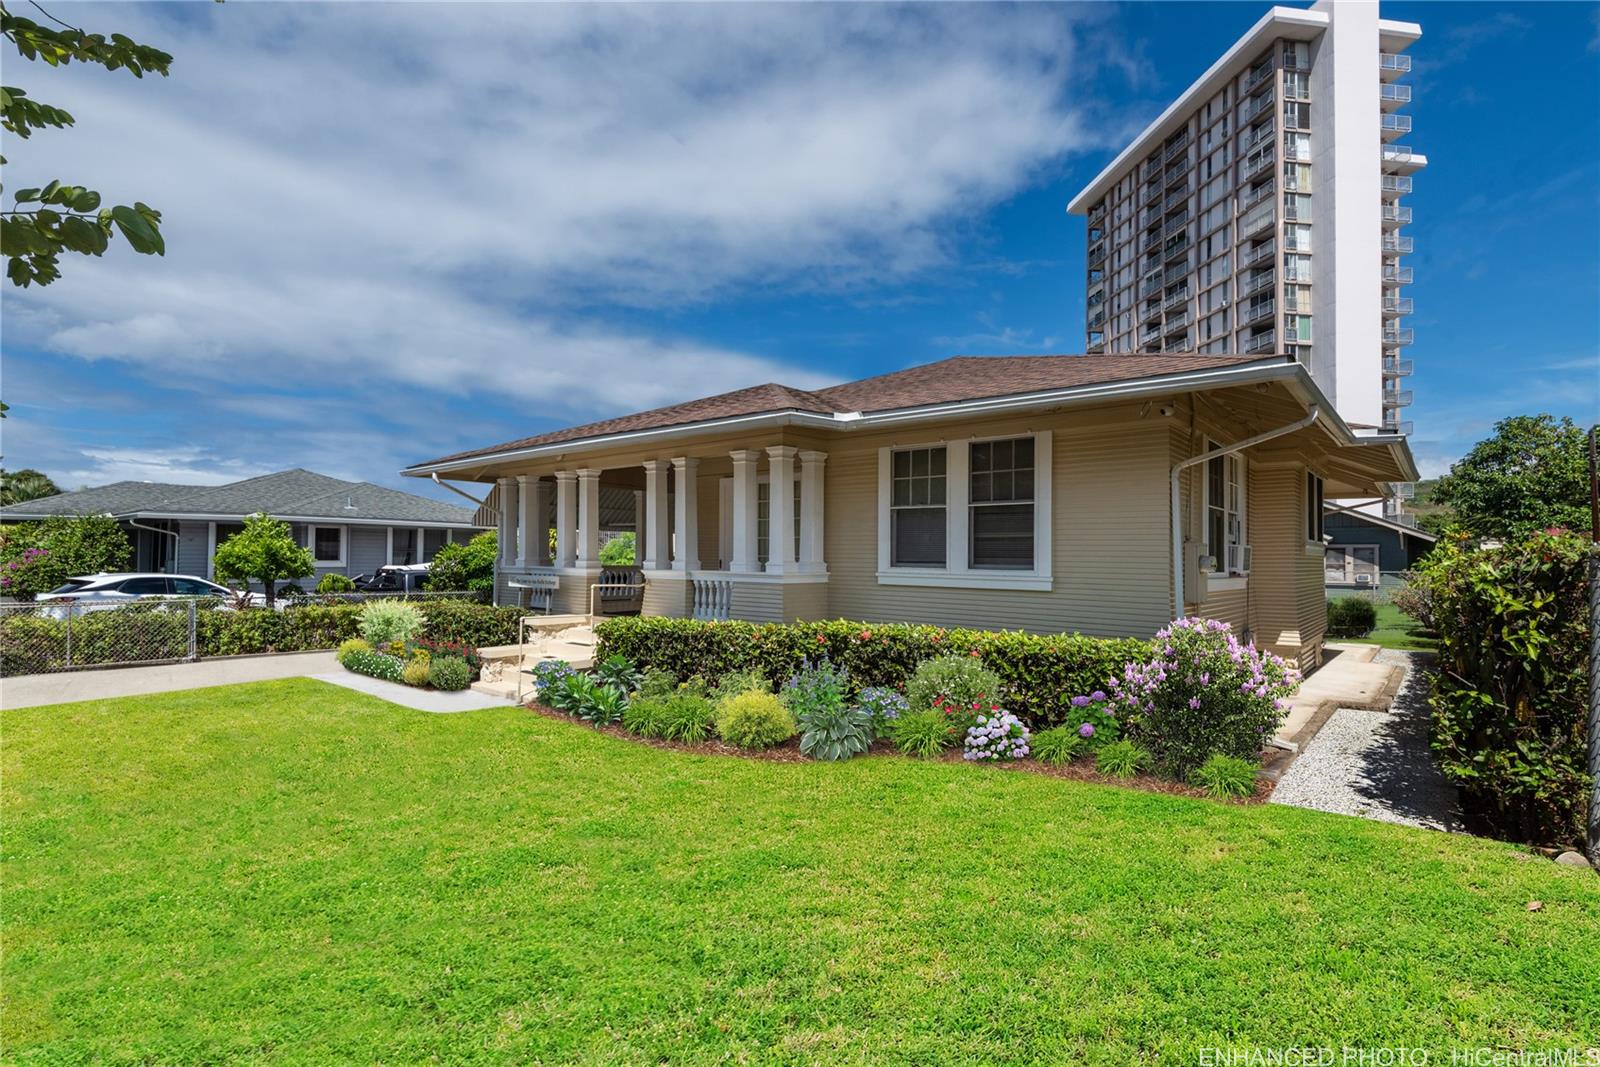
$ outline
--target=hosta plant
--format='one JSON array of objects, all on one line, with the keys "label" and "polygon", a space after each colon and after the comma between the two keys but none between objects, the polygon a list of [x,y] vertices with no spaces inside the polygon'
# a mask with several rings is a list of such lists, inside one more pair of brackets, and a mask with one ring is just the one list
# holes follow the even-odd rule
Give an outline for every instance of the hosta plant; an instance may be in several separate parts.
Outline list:
[{"label": "hosta plant", "polygon": [[969,761],[992,761],[1022,759],[1029,754],[1029,730],[1016,715],[997,707],[992,707],[977,716],[975,723],[967,729],[963,742],[963,758]]},{"label": "hosta plant", "polygon": [[628,704],[627,697],[622,691],[611,685],[596,685],[593,689],[572,713],[577,717],[596,726],[606,726],[613,725],[620,721]]},{"label": "hosta plant", "polygon": [[848,759],[865,751],[870,747],[873,737],[873,721],[870,713],[859,707],[840,705],[815,707],[795,716],[800,730],[800,749],[803,754],[820,761],[836,761]]},{"label": "hosta plant", "polygon": [[639,689],[643,681],[643,675],[626,656],[618,654],[607,657],[595,669],[594,674],[602,684],[612,687],[623,693],[628,693]]}]

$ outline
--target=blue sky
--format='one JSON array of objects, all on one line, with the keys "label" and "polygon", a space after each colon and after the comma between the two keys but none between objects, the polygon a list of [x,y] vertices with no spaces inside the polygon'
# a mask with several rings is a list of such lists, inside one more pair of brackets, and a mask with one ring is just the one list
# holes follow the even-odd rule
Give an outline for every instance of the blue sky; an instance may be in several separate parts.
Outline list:
[{"label": "blue sky", "polygon": [[[68,487],[125,478],[216,482],[294,465],[426,491],[396,473],[403,464],[579,421],[773,379],[808,387],[961,353],[1077,352],[1083,342],[1083,221],[1063,213],[1069,197],[1266,8],[1259,4],[620,7],[243,4],[69,6],[74,20],[161,46],[177,57],[169,80],[6,63],[7,80],[78,115],[78,129],[6,144],[12,189],[57,177],[98,188],[112,202],[143,199],[165,211],[168,257],[154,260],[117,247],[100,261],[71,260],[59,284],[1,295],[6,468],[39,467]],[[1600,397],[1600,4],[1395,4],[1384,15],[1419,22],[1411,144],[1431,158],[1415,192],[1415,450],[1425,474],[1438,473],[1503,416],[1542,410],[1594,420]]]}]

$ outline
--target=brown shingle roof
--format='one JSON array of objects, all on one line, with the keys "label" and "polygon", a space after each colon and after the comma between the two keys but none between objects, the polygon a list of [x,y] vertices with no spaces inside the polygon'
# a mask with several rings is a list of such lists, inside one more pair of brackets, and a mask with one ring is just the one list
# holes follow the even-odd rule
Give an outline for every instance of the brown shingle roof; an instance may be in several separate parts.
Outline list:
[{"label": "brown shingle roof", "polygon": [[1282,361],[1282,356],[1209,356],[1182,354],[1130,354],[1126,355],[960,356],[810,392],[770,383],[440,457],[414,466],[423,467],[501,453],[638,431],[682,426],[740,416],[796,411],[827,415],[854,412],[868,413],[1043,392],[1051,390],[1215,369],[1247,363]]}]

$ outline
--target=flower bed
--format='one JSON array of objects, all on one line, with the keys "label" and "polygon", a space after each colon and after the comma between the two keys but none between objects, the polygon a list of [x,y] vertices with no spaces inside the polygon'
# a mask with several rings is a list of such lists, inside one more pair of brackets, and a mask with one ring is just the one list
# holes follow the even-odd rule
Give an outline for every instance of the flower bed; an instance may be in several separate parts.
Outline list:
[{"label": "flower bed", "polygon": [[[1026,635],[989,635],[921,627],[872,628],[846,622],[783,627],[609,619],[600,629],[604,659],[592,675],[551,659],[533,671],[538,707],[550,714],[578,718],[602,729],[673,747],[774,758],[834,761],[889,753],[1025,768],[1043,773],[1230,800],[1260,799],[1271,789],[1255,777],[1266,736],[1278,723],[1299,676],[1279,659],[1238,641],[1226,623],[1184,619],[1158,633],[1154,642],[1105,642],[1132,655],[1112,666],[1093,689],[1049,703],[1042,686],[1019,690],[1035,702],[1024,710],[1014,678],[1034,678]],[[806,650],[838,641],[861,669],[901,675],[897,682],[878,673],[864,677],[828,657],[812,659]],[[1039,654],[1048,660],[1080,646],[1037,637]],[[624,644],[647,649],[656,657],[638,665],[615,649]],[[1009,651],[1008,672],[989,666],[984,647]],[[932,653],[906,666],[907,650],[920,647]],[[724,664],[722,673],[688,673],[693,667]],[[785,665],[777,693],[769,668]],[[666,658],[672,648],[686,652],[682,662]]]}]

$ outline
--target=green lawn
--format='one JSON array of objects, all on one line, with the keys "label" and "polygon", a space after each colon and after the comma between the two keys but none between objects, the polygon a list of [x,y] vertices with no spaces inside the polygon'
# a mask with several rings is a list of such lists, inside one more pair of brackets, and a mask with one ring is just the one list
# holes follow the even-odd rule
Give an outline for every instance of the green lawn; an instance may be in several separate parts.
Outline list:
[{"label": "green lawn", "polygon": [[1416,620],[1402,612],[1392,604],[1384,602],[1377,605],[1377,619],[1375,629],[1363,637],[1355,638],[1329,638],[1333,640],[1382,645],[1389,648],[1404,650],[1437,651],[1439,641]]},{"label": "green lawn", "polygon": [[1506,845],[1270,806],[1230,806],[967,765],[872,757],[838,765],[761,762],[662,751],[514,709],[431,716],[307,680],[3,713],[3,768],[3,1057],[6,1062],[795,1063],[1197,1062],[1201,1045],[1568,1046],[1600,1040],[1600,877],[1525,857]]}]

